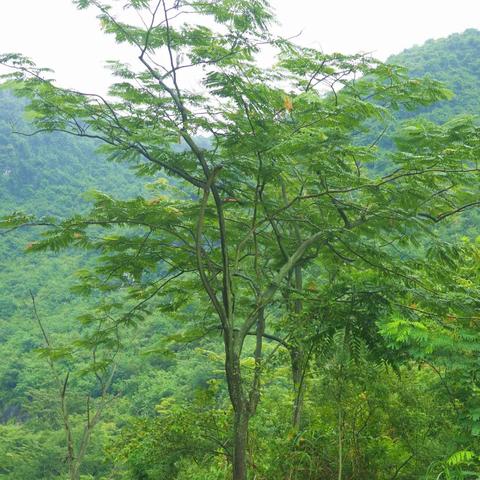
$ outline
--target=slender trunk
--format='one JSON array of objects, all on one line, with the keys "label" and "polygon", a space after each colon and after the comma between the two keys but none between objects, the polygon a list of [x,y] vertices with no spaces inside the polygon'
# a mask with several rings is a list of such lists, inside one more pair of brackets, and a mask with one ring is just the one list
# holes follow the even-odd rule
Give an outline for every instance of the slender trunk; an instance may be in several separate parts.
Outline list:
[{"label": "slender trunk", "polygon": [[338,416],[338,480],[342,480],[343,476],[343,418],[342,409],[340,405]]},{"label": "slender trunk", "polygon": [[250,417],[247,411],[239,411],[235,413],[233,438],[234,442],[233,449],[233,480],[247,480],[248,476],[247,469],[248,426]]},{"label": "slender trunk", "polygon": [[341,347],[339,367],[337,382],[338,393],[337,394],[338,416],[338,480],[342,480],[343,476],[343,448],[344,426],[343,394],[344,390],[344,365],[345,359],[344,357],[348,341],[347,338],[348,332],[346,329]]},{"label": "slender trunk", "polygon": [[301,347],[292,347],[290,351],[292,375],[292,380],[294,392],[294,396],[292,420],[292,424],[295,430],[300,430],[303,410],[305,388],[304,381],[305,356]]},{"label": "slender trunk", "polygon": [[233,452],[232,459],[233,473],[232,480],[247,480],[247,458],[248,436],[248,425],[250,416],[248,401],[245,395],[242,381],[240,360],[242,343],[234,331],[225,329],[224,334],[226,359],[225,364],[225,369],[230,399],[234,410],[233,433]]},{"label": "slender trunk", "polygon": [[80,480],[80,466],[78,462],[74,461],[70,466],[69,471],[69,476],[70,480]]},{"label": "slender trunk", "polygon": [[255,361],[254,377],[248,391],[243,383],[241,371],[241,355],[244,337],[237,332],[225,330],[224,334],[226,358],[225,367],[230,398],[234,411],[233,434],[233,456],[232,460],[233,470],[233,480],[248,480],[248,432],[250,419],[255,413],[260,396],[262,365],[262,356],[263,336],[265,328],[265,320],[263,308],[258,311],[257,320],[256,344],[254,353]]},{"label": "slender trunk", "polygon": [[[304,383],[306,364],[304,351],[301,345],[294,345],[290,353],[291,357],[292,378],[294,390],[294,399],[292,423],[295,430],[300,429],[301,425],[304,401],[305,387],[305,381]],[[294,281],[295,289],[298,293],[302,291],[303,285],[302,267],[298,265],[294,269]],[[296,299],[294,303],[294,312],[297,317],[300,316],[303,307],[301,299]]]}]

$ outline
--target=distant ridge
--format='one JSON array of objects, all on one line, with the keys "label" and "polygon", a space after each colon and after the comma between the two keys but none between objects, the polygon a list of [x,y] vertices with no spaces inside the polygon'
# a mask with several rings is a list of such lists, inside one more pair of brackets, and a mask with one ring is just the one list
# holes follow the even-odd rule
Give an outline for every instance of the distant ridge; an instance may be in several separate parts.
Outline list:
[{"label": "distant ridge", "polygon": [[422,45],[412,47],[396,55],[389,57],[388,62],[403,65],[409,68],[412,76],[420,77],[426,75],[443,82],[452,90],[455,95],[451,101],[443,102],[423,110],[431,120],[443,122],[455,115],[462,114],[471,114],[480,115],[480,31],[475,29],[468,29],[461,33],[456,33],[442,39],[429,40]]}]

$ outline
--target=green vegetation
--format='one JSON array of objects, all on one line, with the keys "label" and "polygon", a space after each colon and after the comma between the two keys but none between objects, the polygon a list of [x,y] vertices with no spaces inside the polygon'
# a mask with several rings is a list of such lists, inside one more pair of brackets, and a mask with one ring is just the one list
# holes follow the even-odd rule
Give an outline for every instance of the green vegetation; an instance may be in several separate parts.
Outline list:
[{"label": "green vegetation", "polygon": [[480,75],[480,61],[478,57],[478,51],[480,44],[480,30],[469,29],[462,33],[454,34],[446,38],[435,40],[430,40],[423,45],[414,47],[389,58],[389,62],[406,66],[410,71],[412,75],[420,77],[426,75],[441,81],[455,94],[450,101],[433,105],[423,110],[429,118],[443,122],[456,115],[467,114],[477,115],[480,110],[480,98],[478,94],[478,79]]},{"label": "green vegetation", "polygon": [[[431,78],[446,78],[428,66],[430,57],[449,69],[474,51],[479,33],[472,31],[408,51],[394,60],[411,66],[413,71],[360,56],[326,55],[269,34],[272,15],[264,1],[170,2],[128,1],[148,22],[130,26],[121,20],[122,10],[93,0],[77,0],[79,8],[97,8],[104,30],[139,51],[138,66],[111,63],[117,79],[107,98],[56,88],[31,61],[13,53],[0,56],[0,63],[15,67],[5,85],[15,94],[2,93],[0,169],[2,186],[1,286],[0,449],[0,479],[86,480],[223,479],[399,480],[480,479],[480,404],[478,376],[479,245],[476,240],[480,139],[476,118],[465,115],[477,107],[460,93],[474,90],[475,62],[466,62],[462,86],[450,108],[448,88]],[[268,70],[256,63],[259,46],[268,43],[277,53],[277,64]],[[183,87],[184,72],[190,69],[203,84],[198,91]],[[182,16],[192,8],[200,25],[184,23]],[[371,140],[378,124],[385,133],[385,142]],[[11,134],[11,119],[23,133],[45,132],[28,136]]]}]

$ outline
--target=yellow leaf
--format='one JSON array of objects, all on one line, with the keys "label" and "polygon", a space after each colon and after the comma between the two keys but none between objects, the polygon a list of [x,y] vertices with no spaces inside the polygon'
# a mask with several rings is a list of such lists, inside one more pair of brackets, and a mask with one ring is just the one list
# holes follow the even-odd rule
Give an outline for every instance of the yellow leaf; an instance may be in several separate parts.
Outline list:
[{"label": "yellow leaf", "polygon": [[284,108],[289,112],[291,112],[293,109],[293,105],[292,100],[289,96],[285,96],[284,99]]}]

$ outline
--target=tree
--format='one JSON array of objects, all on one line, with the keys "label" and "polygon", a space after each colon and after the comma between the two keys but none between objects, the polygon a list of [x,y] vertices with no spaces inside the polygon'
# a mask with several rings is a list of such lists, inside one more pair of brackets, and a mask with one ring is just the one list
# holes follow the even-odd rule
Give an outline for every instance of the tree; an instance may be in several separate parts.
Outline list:
[{"label": "tree", "polygon": [[[97,272],[84,273],[83,292],[99,291],[113,299],[108,309],[121,311],[119,323],[133,324],[154,308],[186,308],[194,302],[205,313],[191,311],[200,330],[220,328],[225,348],[225,373],[229,396],[234,410],[232,440],[233,479],[246,480],[248,426],[260,400],[264,339],[276,336],[265,329],[270,325],[292,348],[292,377],[297,390],[294,423],[298,425],[306,357],[300,329],[295,328],[315,287],[307,282],[315,278],[327,283],[330,271],[345,263],[374,266],[385,278],[395,276],[418,285],[414,267],[393,253],[397,244],[414,245],[420,233],[439,220],[477,204],[478,169],[474,163],[479,149],[477,128],[470,118],[441,126],[418,122],[406,126],[398,140],[398,148],[388,155],[377,147],[379,137],[366,142],[364,133],[375,120],[388,129],[391,110],[401,107],[411,109],[449,96],[437,81],[410,79],[403,68],[384,64],[365,56],[327,55],[272,35],[267,28],[275,20],[265,0],[128,1],[124,10],[96,0],[77,0],[78,8],[96,7],[103,29],[121,42],[138,49],[138,69],[117,61],[109,63],[119,81],[112,86],[108,97],[59,88],[48,77],[50,73],[18,54],[3,55],[0,63],[15,69],[7,85],[30,100],[28,109],[34,113],[35,132],[60,131],[101,141],[100,150],[112,160],[130,162],[139,174],[154,178],[151,196],[120,201],[99,193],[93,194],[94,206],[90,214],[59,221],[14,214],[3,223],[10,228],[41,223],[48,228],[43,239],[32,245],[30,250],[57,249],[72,245],[102,252]],[[270,68],[261,67],[259,58],[266,47],[275,49],[278,62]],[[131,8],[141,20],[135,24],[122,21],[121,14]],[[391,167],[380,176],[369,166],[381,160]],[[248,348],[254,360],[252,370],[242,362]],[[197,135],[208,134],[210,146],[201,145]],[[113,228],[112,234],[99,236],[106,228]],[[276,321],[286,311],[285,321]]]},{"label": "tree", "polygon": [[[34,294],[30,292],[32,301],[34,317],[44,341],[44,348],[39,351],[46,359],[55,381],[59,414],[65,434],[66,458],[69,480],[80,480],[82,465],[89,446],[91,437],[95,428],[102,419],[106,408],[111,400],[110,391],[116,368],[116,356],[118,352],[120,340],[116,331],[116,342],[112,342],[110,338],[105,334],[108,329],[104,327],[103,321],[99,322],[99,328],[85,334],[83,339],[79,339],[66,346],[59,347],[53,345],[51,340],[38,313]],[[93,380],[87,381],[85,388],[85,397],[84,418],[81,423],[81,431],[78,435],[75,431],[76,422],[72,418],[70,409],[71,405],[71,396],[69,390],[72,373],[85,378],[89,373]],[[87,361],[83,358],[86,354],[91,357]]]},{"label": "tree", "polygon": [[[382,334],[395,351],[406,352],[420,364],[431,370],[438,376],[443,392],[457,415],[457,422],[464,432],[469,442],[473,442],[480,432],[480,406],[478,394],[478,320],[479,301],[478,303],[479,271],[477,259],[479,254],[478,239],[474,242],[465,237],[456,245],[446,244],[433,246],[428,252],[429,264],[421,273],[425,278],[435,278],[437,291],[442,291],[442,301],[438,300],[439,294],[413,297],[410,305],[396,311],[392,316],[381,323]],[[437,261],[440,256],[444,261]]]}]

